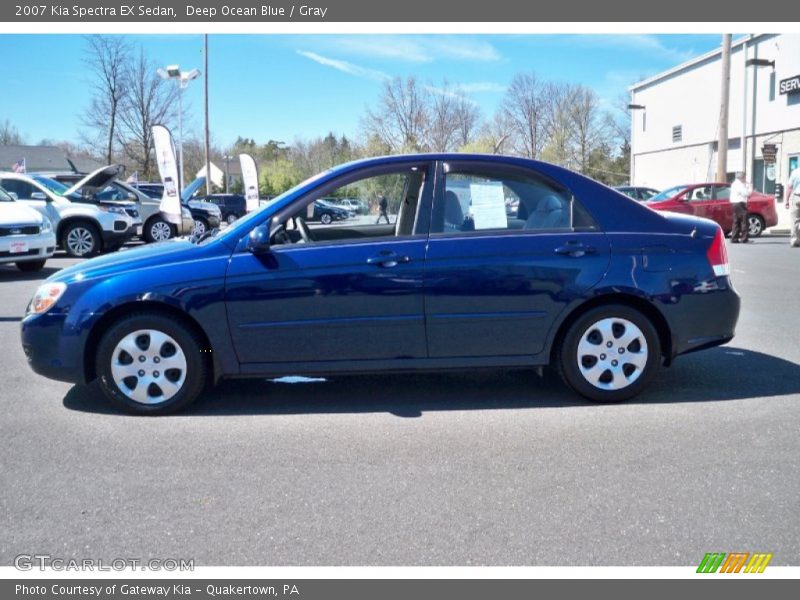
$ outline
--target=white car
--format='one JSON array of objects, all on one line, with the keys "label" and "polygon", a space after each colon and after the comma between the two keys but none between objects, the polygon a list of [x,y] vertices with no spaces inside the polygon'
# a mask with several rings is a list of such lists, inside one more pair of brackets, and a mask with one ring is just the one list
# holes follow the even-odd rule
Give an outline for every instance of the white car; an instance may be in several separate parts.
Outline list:
[{"label": "white car", "polygon": [[22,203],[38,211],[49,218],[56,230],[57,243],[72,257],[87,257],[102,252],[116,250],[136,235],[141,234],[142,221],[136,204],[131,202],[107,201],[96,198],[96,192],[102,189],[121,172],[122,166],[109,166],[96,170],[71,187],[39,174],[0,173],[0,186]]},{"label": "white car", "polygon": [[25,272],[42,270],[48,258],[52,257],[55,250],[56,240],[52,225],[49,219],[37,211],[16,201],[0,187],[0,263],[15,263],[20,270]]}]

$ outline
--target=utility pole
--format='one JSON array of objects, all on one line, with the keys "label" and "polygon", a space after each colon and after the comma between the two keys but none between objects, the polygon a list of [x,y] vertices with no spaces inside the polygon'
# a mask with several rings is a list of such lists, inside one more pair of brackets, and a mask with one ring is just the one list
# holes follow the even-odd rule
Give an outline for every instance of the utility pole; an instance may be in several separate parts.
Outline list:
[{"label": "utility pole", "polygon": [[722,43],[722,52],[721,69],[722,73],[721,88],[721,105],[719,121],[718,156],[716,179],[717,182],[725,182],[727,177],[728,133],[729,101],[730,91],[730,65],[731,43],[731,34],[723,34]]},{"label": "utility pole", "polygon": [[204,143],[205,147],[206,181],[206,196],[211,196],[210,167],[210,147],[209,124],[209,104],[208,81],[209,77],[208,72],[208,34],[204,35],[204,73],[205,77],[204,81],[205,125],[205,136]]}]

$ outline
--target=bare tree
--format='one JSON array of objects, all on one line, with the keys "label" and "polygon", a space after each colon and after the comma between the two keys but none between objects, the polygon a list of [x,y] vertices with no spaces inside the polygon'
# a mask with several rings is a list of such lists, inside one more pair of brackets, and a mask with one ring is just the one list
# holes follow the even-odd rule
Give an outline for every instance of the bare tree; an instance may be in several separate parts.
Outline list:
[{"label": "bare tree", "polygon": [[6,119],[0,123],[0,145],[20,145],[24,143],[23,137],[15,126],[7,119]]},{"label": "bare tree", "polygon": [[375,110],[368,109],[364,121],[364,128],[368,138],[373,137],[378,139],[393,152],[408,151],[419,151],[424,149],[429,110],[427,97],[414,78],[410,76],[404,80],[398,77],[385,83],[381,97]]},{"label": "bare tree", "polygon": [[84,136],[87,143],[93,146],[102,139],[103,150],[102,156],[106,163],[113,163],[116,146],[119,114],[127,93],[126,84],[126,76],[131,58],[131,46],[123,37],[115,36],[93,35],[86,38],[88,45],[86,53],[85,62],[92,76],[92,94],[89,108],[82,118],[83,124],[89,128],[89,134]]},{"label": "bare tree", "polygon": [[542,156],[547,160],[568,167],[573,155],[574,133],[572,119],[573,104],[577,89],[574,85],[558,83],[548,83],[546,91],[546,128],[547,144]]},{"label": "bare tree", "polygon": [[538,158],[545,144],[546,120],[546,86],[540,82],[534,73],[520,73],[514,77],[506,93],[502,106],[502,110],[506,119],[512,127],[512,140],[517,153],[529,158]]},{"label": "bare tree", "polygon": [[479,126],[481,119],[481,112],[477,105],[459,91],[455,101],[454,112],[454,119],[456,127],[455,144],[456,148],[461,148],[471,143],[474,139],[475,133]]},{"label": "bare tree", "polygon": [[574,143],[574,154],[579,170],[585,173],[589,166],[589,160],[594,150],[606,144],[606,137],[605,125],[599,103],[599,99],[594,91],[584,86],[578,86],[575,90],[571,100],[570,120],[572,124]]},{"label": "bare tree", "polygon": [[146,57],[142,50],[137,57],[132,61],[125,74],[126,95],[119,112],[119,134],[117,138],[121,145],[123,154],[132,162],[142,178],[150,178],[153,174],[153,156],[151,152],[153,144],[152,126],[157,124],[170,125],[177,116],[177,90],[175,86],[157,76],[155,64]]},{"label": "bare tree", "polygon": [[436,152],[446,152],[453,147],[457,131],[457,125],[455,117],[456,104],[458,97],[456,93],[450,89],[449,84],[445,81],[442,87],[428,87],[430,98],[429,122],[425,128],[427,132],[427,145],[429,150]]}]

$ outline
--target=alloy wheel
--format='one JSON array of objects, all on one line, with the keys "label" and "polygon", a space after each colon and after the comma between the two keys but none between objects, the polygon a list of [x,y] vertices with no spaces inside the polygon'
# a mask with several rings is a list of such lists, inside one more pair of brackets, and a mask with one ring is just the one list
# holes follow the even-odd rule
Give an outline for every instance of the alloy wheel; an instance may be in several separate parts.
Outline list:
[{"label": "alloy wheel", "polygon": [[198,219],[194,221],[194,235],[199,236],[203,235],[206,231],[206,226],[203,221]]},{"label": "alloy wheel", "polygon": [[71,253],[77,256],[84,256],[93,252],[95,244],[94,238],[91,231],[84,227],[78,226],[73,228],[67,233],[66,244]]},{"label": "alloy wheel", "polygon": [[186,379],[187,371],[187,360],[182,348],[172,337],[161,331],[153,329],[142,329],[127,334],[115,346],[111,359],[111,374],[116,385],[125,396],[140,404],[155,404],[167,401],[180,391]]},{"label": "alloy wheel", "polygon": [[750,215],[748,218],[748,235],[751,237],[757,237],[762,233],[763,225],[761,220],[758,216],[754,215]]},{"label": "alloy wheel", "polygon": [[155,241],[162,241],[170,239],[172,236],[172,232],[170,227],[168,223],[159,220],[152,224],[150,228],[150,234],[151,238]]},{"label": "alloy wheel", "polygon": [[640,328],[629,320],[621,318],[604,318],[587,327],[578,344],[576,357],[580,373],[587,382],[598,389],[611,391],[624,389],[632,384],[641,376],[648,361],[648,346],[644,334]]}]

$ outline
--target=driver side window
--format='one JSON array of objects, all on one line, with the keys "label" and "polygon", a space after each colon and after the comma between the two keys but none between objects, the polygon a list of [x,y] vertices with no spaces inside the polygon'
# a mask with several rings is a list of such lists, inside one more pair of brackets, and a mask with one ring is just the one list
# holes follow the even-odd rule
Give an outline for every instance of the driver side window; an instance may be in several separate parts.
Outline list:
[{"label": "driver side window", "polygon": [[304,199],[294,212],[283,217],[273,235],[272,243],[276,245],[334,243],[346,241],[367,241],[378,238],[411,236],[415,234],[419,206],[427,186],[427,167],[420,165],[353,180],[333,187],[325,187]]}]

